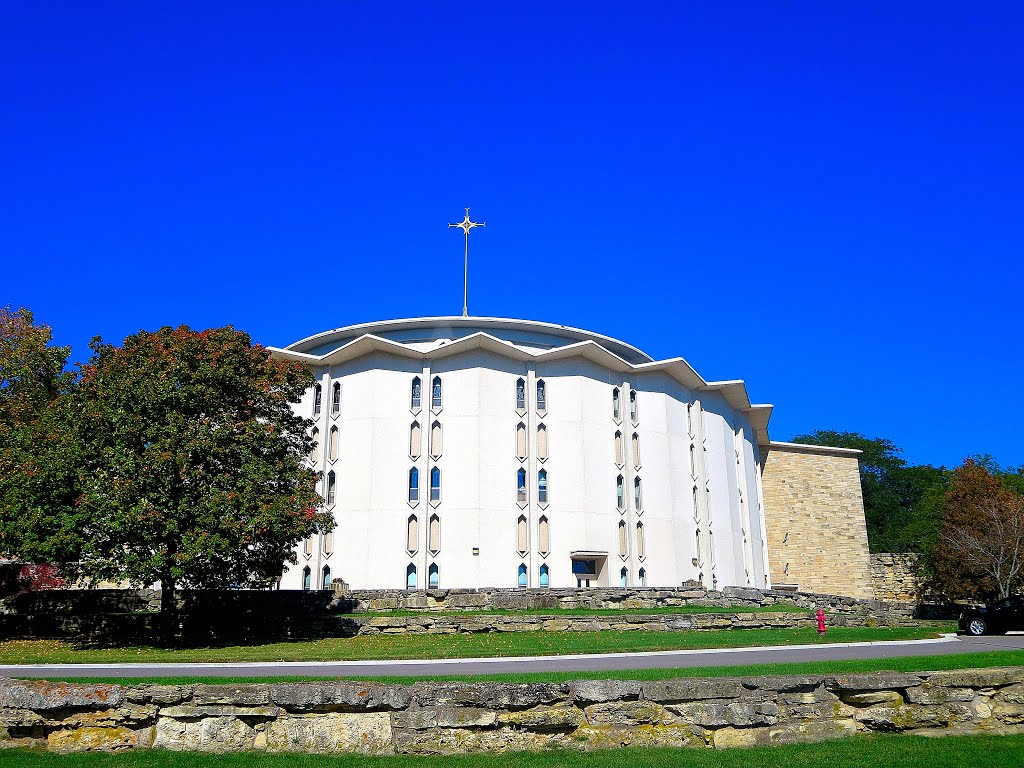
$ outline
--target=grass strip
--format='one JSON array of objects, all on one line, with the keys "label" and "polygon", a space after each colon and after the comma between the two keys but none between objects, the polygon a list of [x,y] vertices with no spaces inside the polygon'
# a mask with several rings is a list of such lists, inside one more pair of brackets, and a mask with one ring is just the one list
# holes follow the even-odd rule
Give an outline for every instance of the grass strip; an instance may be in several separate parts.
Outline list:
[{"label": "grass strip", "polygon": [[[1017,650],[931,656],[804,662],[750,665],[645,669],[472,675],[322,677],[296,676],[223,676],[133,677],[129,678],[95,677],[72,678],[75,683],[114,683],[127,686],[146,683],[169,684],[228,683],[234,684],[303,682],[313,680],[340,679],[405,684],[428,681],[500,682],[504,683],[565,682],[580,679],[658,680],[691,677],[696,678],[719,677],[747,677],[767,675],[830,675],[884,671],[897,672],[928,672],[948,670],[1013,666],[1024,666],[1024,650]],[[44,679],[64,682],[68,677],[49,677]]]},{"label": "grass strip", "polygon": [[868,735],[820,744],[804,744],[718,751],[707,749],[624,749],[584,753],[561,751],[532,753],[465,755],[439,758],[435,756],[403,756],[385,757],[350,755],[271,754],[256,752],[216,755],[200,753],[179,753],[161,750],[140,750],[116,754],[82,753],[58,756],[39,750],[9,749],[2,752],[4,768],[158,768],[433,768],[441,763],[452,768],[505,768],[512,762],[519,768],[737,768],[834,768],[842,765],[863,768],[960,768],[984,763],[985,768],[1019,768],[1024,750],[1024,735],[993,736],[981,735],[932,738],[904,735]]},{"label": "grass strip", "polygon": [[[500,632],[472,634],[386,634],[259,645],[176,649],[148,647],[100,648],[78,647],[62,641],[46,640],[8,641],[0,644],[0,664],[164,662],[188,663],[254,661],[389,660],[559,655],[587,653],[606,653],[804,644],[822,642],[813,629],[792,629],[709,630],[676,632],[639,630],[584,632]],[[906,628],[835,627],[829,630],[826,642],[861,642],[934,638],[942,631],[952,631],[952,625]]]}]

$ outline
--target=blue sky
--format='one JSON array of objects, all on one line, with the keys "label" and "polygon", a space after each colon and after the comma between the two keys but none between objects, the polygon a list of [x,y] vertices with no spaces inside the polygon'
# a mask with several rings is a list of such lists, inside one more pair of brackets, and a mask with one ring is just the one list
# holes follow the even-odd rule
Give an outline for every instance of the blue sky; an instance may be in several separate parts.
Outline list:
[{"label": "blue sky", "polygon": [[968,453],[989,453],[1005,464],[1024,464],[1021,417],[1024,133],[1024,7],[1017,3],[669,3],[492,4],[453,3],[20,3],[4,2],[0,38],[0,137],[4,151],[0,204],[0,305],[27,306],[85,361],[93,334],[115,343],[134,331],[184,323],[197,328],[233,324],[266,345],[283,345],[320,330],[382,318],[461,313],[462,234],[446,227],[468,206],[488,227],[471,235],[470,313],[536,319],[583,327],[623,339],[659,358],[682,355],[707,379],[745,378],[753,400],[777,405],[770,429],[774,440],[822,427],[894,439],[910,462],[955,465]]}]

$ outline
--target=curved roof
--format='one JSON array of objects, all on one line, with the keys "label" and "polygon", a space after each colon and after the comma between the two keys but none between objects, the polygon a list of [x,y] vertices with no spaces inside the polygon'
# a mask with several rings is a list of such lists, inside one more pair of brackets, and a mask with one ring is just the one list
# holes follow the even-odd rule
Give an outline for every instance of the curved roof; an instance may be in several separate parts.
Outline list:
[{"label": "curved roof", "polygon": [[519,346],[534,349],[549,349],[583,341],[594,341],[623,359],[635,364],[654,361],[650,356],[633,346],[607,336],[568,326],[536,321],[502,318],[448,316],[387,320],[348,326],[320,333],[298,341],[284,348],[289,351],[322,355],[364,335],[370,335],[406,344],[428,344],[432,342],[455,340],[482,332]]},{"label": "curved roof", "polygon": [[609,337],[572,327],[535,321],[495,318],[434,317],[382,321],[344,327],[307,337],[284,348],[267,348],[276,358],[300,361],[312,366],[337,364],[377,351],[413,358],[442,358],[480,347],[519,360],[549,360],[583,357],[623,373],[664,372],[693,391],[717,392],[734,408],[745,414],[756,432],[759,444],[768,445],[767,427],[772,405],[751,403],[742,380],[707,382],[681,357],[657,361],[633,346]]}]

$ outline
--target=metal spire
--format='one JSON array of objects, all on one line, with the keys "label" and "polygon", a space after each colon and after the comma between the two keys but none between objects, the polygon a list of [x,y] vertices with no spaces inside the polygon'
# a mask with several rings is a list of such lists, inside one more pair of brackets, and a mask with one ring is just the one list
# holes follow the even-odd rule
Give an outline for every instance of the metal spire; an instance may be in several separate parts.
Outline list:
[{"label": "metal spire", "polygon": [[458,223],[448,224],[449,228],[459,228],[463,230],[465,237],[464,272],[464,298],[463,317],[468,317],[468,240],[470,229],[477,227],[487,225],[483,222],[478,223],[470,221],[469,211],[469,207],[465,208],[466,213],[463,221]]}]

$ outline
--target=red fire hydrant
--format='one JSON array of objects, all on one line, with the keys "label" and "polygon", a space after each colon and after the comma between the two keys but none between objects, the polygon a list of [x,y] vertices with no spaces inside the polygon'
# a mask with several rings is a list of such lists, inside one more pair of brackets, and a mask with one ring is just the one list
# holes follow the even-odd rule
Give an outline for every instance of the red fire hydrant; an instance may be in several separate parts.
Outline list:
[{"label": "red fire hydrant", "polygon": [[822,637],[825,635],[827,630],[825,612],[819,608],[816,614],[818,636]]}]

